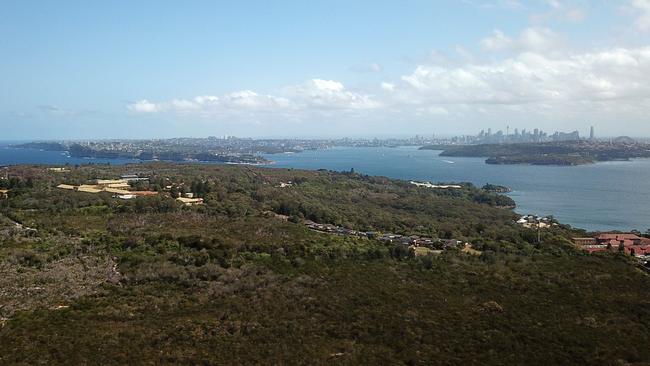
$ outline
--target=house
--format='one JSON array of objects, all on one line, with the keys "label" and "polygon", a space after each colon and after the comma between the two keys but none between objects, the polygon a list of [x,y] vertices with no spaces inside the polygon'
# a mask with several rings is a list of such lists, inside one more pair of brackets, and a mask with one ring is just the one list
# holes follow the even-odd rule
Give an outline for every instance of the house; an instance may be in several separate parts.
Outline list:
[{"label": "house", "polygon": [[575,245],[581,246],[588,245],[594,245],[597,243],[595,238],[585,237],[587,238],[583,238],[577,237],[579,238],[572,238],[573,241]]},{"label": "house", "polygon": [[642,238],[635,234],[627,233],[603,233],[596,237],[596,241],[600,244],[604,244],[618,242],[618,243],[625,242],[632,243],[636,245],[641,243],[645,239],[646,241],[650,240],[646,238]]},{"label": "house", "polygon": [[418,187],[432,188],[439,189],[459,189],[463,187],[460,185],[436,185],[429,182],[422,182],[410,181],[410,184],[414,185]]},{"label": "house", "polygon": [[117,195],[113,196],[113,198],[117,198],[125,200],[128,200],[136,198],[138,196],[131,194],[127,194],[123,195]]},{"label": "house", "polygon": [[635,256],[644,256],[650,254],[650,239],[638,236],[638,235],[630,233],[603,233],[593,238],[573,238],[574,243],[580,248],[590,253],[621,250],[628,254]]},{"label": "house", "polygon": [[6,198],[8,193],[8,190],[0,190],[0,199]]},{"label": "house", "polygon": [[201,198],[191,198],[179,197],[175,199],[187,206],[200,205],[204,204],[203,203],[203,199]]},{"label": "house", "polygon": [[126,189],[130,188],[131,187],[129,183],[123,182],[124,183],[108,184],[107,187],[109,188]]},{"label": "house", "polygon": [[107,180],[97,179],[94,183],[98,186],[104,187],[108,187],[111,185],[122,184],[126,183],[127,185],[129,181],[121,179],[115,180]]},{"label": "house", "polygon": [[153,196],[158,195],[158,192],[154,191],[130,191],[130,194],[137,196]]},{"label": "house", "polygon": [[49,171],[57,173],[63,173],[71,171],[67,168],[59,167],[51,167],[53,168],[48,168]]},{"label": "house", "polygon": [[82,185],[78,187],[77,188],[76,190],[80,192],[93,193],[97,193],[102,192],[102,189],[95,185]]},{"label": "house", "polygon": [[121,180],[123,180],[129,182],[147,181],[150,179],[145,177],[143,178],[142,178],[135,174],[127,174],[121,176]]},{"label": "house", "polygon": [[120,195],[126,195],[131,194],[133,193],[129,191],[124,189],[112,188],[104,188],[104,191]]}]

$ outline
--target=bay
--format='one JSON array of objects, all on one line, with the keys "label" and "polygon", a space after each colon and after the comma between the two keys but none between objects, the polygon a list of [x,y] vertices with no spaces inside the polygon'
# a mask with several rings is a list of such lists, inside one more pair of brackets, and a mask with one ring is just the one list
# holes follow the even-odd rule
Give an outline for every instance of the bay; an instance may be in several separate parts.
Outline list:
[{"label": "bay", "polygon": [[0,166],[8,165],[27,164],[36,164],[59,165],[70,164],[70,165],[95,163],[96,164],[112,164],[116,165],[141,162],[140,160],[130,159],[106,159],[84,158],[78,158],[70,157],[67,153],[61,152],[47,151],[36,149],[19,149],[10,147],[10,145],[31,141],[0,141]]},{"label": "bay", "polygon": [[564,223],[583,229],[598,231],[619,230],[623,231],[635,229],[644,231],[650,227],[650,159],[642,159],[625,162],[621,161],[569,167],[520,165],[487,165],[484,158],[452,158],[439,156],[441,151],[419,150],[415,147],[381,148],[356,148],[338,147],[327,150],[307,151],[295,154],[267,155],[268,159],[275,161],[274,167],[305,169],[326,169],[340,171],[354,169],[359,173],[384,176],[400,179],[450,183],[455,182],[470,182],[479,186],[489,183],[507,186],[514,190],[510,195],[517,203],[517,212],[523,214],[552,215]]},{"label": "bay", "polygon": [[[609,162],[571,167],[515,165],[486,165],[483,158],[439,157],[440,151],[419,150],[415,147],[381,148],[369,148],[337,147],[332,149],[308,151],[300,153],[264,155],[275,163],[270,167],[317,170],[321,169],[348,171],[353,168],[357,173],[409,180],[430,181],[436,183],[470,182],[478,186],[488,183],[506,186],[514,190],[510,195],[517,203],[517,212],[523,214],[552,215],[564,223],[589,230],[600,231],[618,230],[625,231],[636,229],[644,231],[650,227],[650,159],[642,159],[625,162]],[[73,158],[64,153],[29,149],[15,149],[8,146],[11,142],[0,142],[0,165],[37,164],[59,165],[68,164],[108,163],[116,165],[141,162],[133,159],[95,159]]]}]

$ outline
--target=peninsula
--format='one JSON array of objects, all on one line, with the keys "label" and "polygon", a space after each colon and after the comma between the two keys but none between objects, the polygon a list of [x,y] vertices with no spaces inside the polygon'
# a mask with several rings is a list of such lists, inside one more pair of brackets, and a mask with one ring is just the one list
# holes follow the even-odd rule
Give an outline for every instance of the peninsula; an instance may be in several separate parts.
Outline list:
[{"label": "peninsula", "polygon": [[[650,145],[626,139],[618,139],[610,141],[589,141],[585,140],[537,143],[459,145],[447,146],[440,155],[448,157],[486,157],[486,164],[520,164],[543,165],[555,165],[566,166],[588,164],[605,161],[625,161],[636,158],[650,158]],[[440,150],[442,146],[436,145],[420,147],[421,150]]]}]

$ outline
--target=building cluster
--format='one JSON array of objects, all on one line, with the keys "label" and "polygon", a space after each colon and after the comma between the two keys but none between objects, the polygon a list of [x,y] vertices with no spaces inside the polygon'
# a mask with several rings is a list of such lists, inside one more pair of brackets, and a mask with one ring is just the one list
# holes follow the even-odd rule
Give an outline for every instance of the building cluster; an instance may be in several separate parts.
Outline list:
[{"label": "building cluster", "polygon": [[[510,129],[508,128],[505,133],[501,129],[493,133],[491,127],[487,131],[483,130],[472,139],[472,143],[485,144],[521,143],[561,142],[566,141],[576,141],[580,140],[580,135],[578,131],[566,132],[557,132],[550,134],[541,130],[536,128],[531,131],[523,129],[520,132],[518,128],[514,129],[513,133],[510,133]],[[590,136],[593,136],[593,127],[590,131]]]},{"label": "building cluster", "polygon": [[460,185],[439,185],[433,184],[429,182],[422,182],[410,181],[410,184],[420,187],[428,188],[441,189],[459,189],[463,187]]},{"label": "building cluster", "polygon": [[66,173],[70,172],[70,170],[69,168],[61,167],[50,167],[52,168],[48,168],[48,171],[55,173]]},{"label": "building cluster", "polygon": [[602,233],[595,237],[573,238],[575,245],[584,250],[590,253],[613,251],[620,251],[635,256],[650,259],[650,239],[631,233]]},{"label": "building cluster", "polygon": [[473,249],[471,244],[455,239],[443,239],[424,237],[413,235],[410,236],[397,234],[359,231],[350,229],[335,225],[329,224],[320,224],[307,220],[303,222],[309,229],[321,232],[346,236],[364,237],[371,239],[375,239],[385,243],[389,243],[401,246],[413,251],[416,256],[431,254],[438,254],[445,250],[454,249],[459,249],[469,254],[480,255],[481,252]]},{"label": "building cluster", "polygon": [[321,224],[314,222],[310,220],[305,220],[304,223],[305,226],[312,230],[334,234],[337,234],[347,236],[355,236],[362,237],[373,238],[377,237],[378,233],[372,232],[367,232],[354,230],[335,225],[329,224]]},{"label": "building cluster", "polygon": [[520,218],[516,223],[526,228],[537,229],[545,229],[553,227],[559,224],[551,217],[541,217],[534,215],[525,215]]},{"label": "building cluster", "polygon": [[[133,174],[128,175],[123,175],[118,179],[98,179],[93,181],[89,184],[76,185],[64,184],[59,184],[56,188],[94,194],[104,192],[113,194],[113,198],[125,200],[130,200],[142,196],[154,196],[160,194],[155,191],[139,190],[135,190],[131,184],[141,182],[148,182],[149,178],[140,176]],[[172,193],[172,198],[187,206],[202,205],[204,202],[203,198],[195,197],[195,194],[190,192],[182,192],[175,194]],[[168,191],[172,190],[173,185],[169,185],[164,188]]]},{"label": "building cluster", "polygon": [[291,181],[287,181],[289,182],[281,182],[275,187],[278,188],[288,188],[293,186],[293,182]]},{"label": "building cluster", "polygon": [[127,200],[135,198],[139,196],[148,196],[157,195],[159,192],[147,191],[140,191],[132,190],[131,182],[144,181],[148,181],[148,178],[142,178],[132,175],[126,175],[118,179],[111,179],[107,180],[103,179],[98,179],[89,184],[78,185],[60,184],[56,188],[96,194],[96,193],[105,192],[112,193],[113,197]]},{"label": "building cluster", "polygon": [[193,197],[195,196],[191,193],[186,193],[184,197],[177,197],[176,200],[181,203],[187,206],[189,206],[202,205],[204,202],[203,198]]}]

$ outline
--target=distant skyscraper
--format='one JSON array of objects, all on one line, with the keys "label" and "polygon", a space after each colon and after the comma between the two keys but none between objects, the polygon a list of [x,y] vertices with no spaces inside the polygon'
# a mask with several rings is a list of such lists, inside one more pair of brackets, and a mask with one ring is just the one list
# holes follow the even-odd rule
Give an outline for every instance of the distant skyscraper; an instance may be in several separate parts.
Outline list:
[{"label": "distant skyscraper", "polygon": [[595,133],[594,126],[591,126],[590,131],[590,140],[594,140],[595,136]]}]

